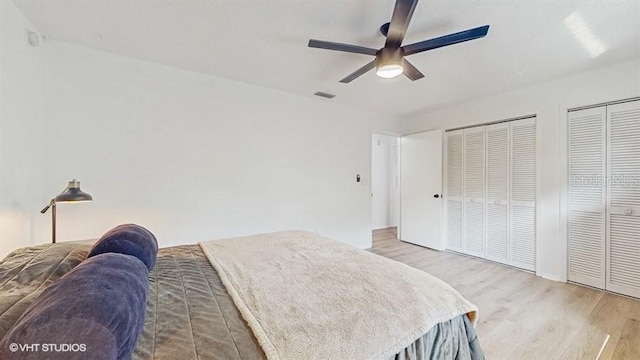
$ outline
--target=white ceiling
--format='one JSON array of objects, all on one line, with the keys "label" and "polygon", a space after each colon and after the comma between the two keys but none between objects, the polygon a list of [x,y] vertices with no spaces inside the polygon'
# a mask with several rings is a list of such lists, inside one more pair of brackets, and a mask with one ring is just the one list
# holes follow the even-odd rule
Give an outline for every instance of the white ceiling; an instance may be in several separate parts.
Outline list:
[{"label": "white ceiling", "polygon": [[[407,58],[427,76],[413,83],[403,76],[395,79],[379,79],[373,70],[349,84],[338,83],[340,79],[374,58],[370,56],[307,48],[309,38],[381,48],[385,38],[377,31],[380,25],[390,20],[395,0],[109,0],[13,0],[16,4],[44,35],[50,38],[257,85],[309,96],[318,90],[336,94],[332,101],[400,117],[506,92],[559,77],[640,57],[640,0],[420,0],[403,44],[411,43],[487,24],[492,25],[486,38],[413,55]],[[572,31],[569,22],[577,26],[581,37],[600,44],[606,51],[595,57]]]}]

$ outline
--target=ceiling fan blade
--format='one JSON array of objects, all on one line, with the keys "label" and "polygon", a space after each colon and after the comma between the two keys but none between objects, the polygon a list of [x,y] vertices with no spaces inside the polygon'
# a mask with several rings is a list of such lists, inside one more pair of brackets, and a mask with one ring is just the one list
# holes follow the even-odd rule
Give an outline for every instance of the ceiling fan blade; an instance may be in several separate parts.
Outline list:
[{"label": "ceiling fan blade", "polygon": [[409,79],[413,81],[418,80],[424,77],[424,74],[423,74],[413,65],[408,61],[405,59],[402,60],[402,64],[404,71],[404,75],[408,77]]},{"label": "ceiling fan blade", "polygon": [[405,56],[454,44],[472,40],[484,37],[488,33],[489,25],[484,26],[455,33],[432,39],[407,45],[402,47]]},{"label": "ceiling fan blade", "polygon": [[401,45],[418,1],[419,0],[396,0],[396,2],[387,34],[387,37],[385,47],[397,48]]},{"label": "ceiling fan blade", "polygon": [[354,53],[362,54],[371,55],[375,56],[378,50],[361,46],[331,42],[319,40],[311,39],[308,44],[309,47],[340,51]]},{"label": "ceiling fan blade", "polygon": [[376,64],[376,60],[374,60],[362,67],[357,70],[341,80],[339,81],[342,83],[348,83],[359,77],[368,71],[374,68]]}]

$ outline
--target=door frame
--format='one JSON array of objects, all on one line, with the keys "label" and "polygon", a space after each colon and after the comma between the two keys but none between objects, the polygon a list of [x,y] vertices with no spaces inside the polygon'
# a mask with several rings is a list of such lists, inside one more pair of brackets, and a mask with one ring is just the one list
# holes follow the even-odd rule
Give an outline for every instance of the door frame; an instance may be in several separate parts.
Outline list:
[{"label": "door frame", "polygon": [[[394,199],[393,210],[397,219],[397,228],[399,234],[400,222],[400,150],[399,141],[402,136],[398,133],[374,130],[370,135],[369,151],[370,153],[370,177],[369,188],[370,210],[369,214],[370,228],[373,232],[373,202],[371,194],[373,193],[373,151],[372,153],[373,145],[373,137],[377,135],[393,137],[396,139],[396,164],[395,168],[396,174],[396,182],[397,186],[393,195]],[[394,214],[390,215],[394,217]]]}]

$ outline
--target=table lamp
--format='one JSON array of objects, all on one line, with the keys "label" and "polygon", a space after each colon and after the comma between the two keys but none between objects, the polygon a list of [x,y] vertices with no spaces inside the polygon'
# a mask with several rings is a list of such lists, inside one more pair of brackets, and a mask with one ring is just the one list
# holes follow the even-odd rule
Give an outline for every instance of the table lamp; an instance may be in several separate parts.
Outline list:
[{"label": "table lamp", "polygon": [[68,182],[68,185],[64,191],[52,199],[46,207],[41,210],[41,213],[44,214],[50,208],[52,208],[52,243],[56,243],[56,203],[75,202],[84,202],[93,200],[92,196],[80,190],[80,182],[74,179]]}]

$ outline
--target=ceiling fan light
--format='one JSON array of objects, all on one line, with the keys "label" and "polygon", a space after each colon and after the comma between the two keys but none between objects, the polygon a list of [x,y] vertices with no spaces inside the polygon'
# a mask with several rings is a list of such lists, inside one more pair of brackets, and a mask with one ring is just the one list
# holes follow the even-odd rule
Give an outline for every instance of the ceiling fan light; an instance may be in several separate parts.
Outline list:
[{"label": "ceiling fan light", "polygon": [[382,78],[393,78],[398,76],[402,74],[404,71],[403,67],[399,64],[386,64],[384,65],[378,66],[376,71],[376,75]]}]

